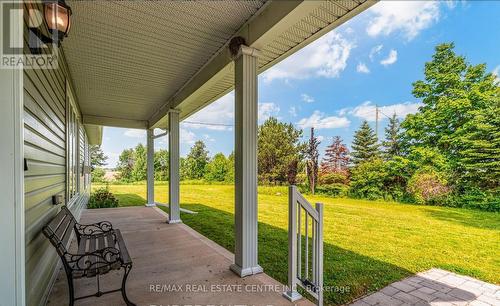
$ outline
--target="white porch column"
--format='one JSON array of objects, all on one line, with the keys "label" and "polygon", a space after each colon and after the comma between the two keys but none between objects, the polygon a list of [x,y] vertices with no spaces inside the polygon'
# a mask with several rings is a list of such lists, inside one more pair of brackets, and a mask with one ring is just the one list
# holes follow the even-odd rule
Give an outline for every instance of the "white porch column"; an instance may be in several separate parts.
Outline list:
[{"label": "white porch column", "polygon": [[169,130],[169,201],[169,218],[168,223],[178,223],[182,222],[180,218],[180,207],[179,203],[180,195],[180,149],[179,120],[179,110],[170,110],[168,114]]},{"label": "white porch column", "polygon": [[257,234],[257,146],[258,82],[257,78],[258,50],[241,44],[239,51],[234,60],[235,64],[235,262],[230,267],[232,271],[242,277],[263,272],[262,267],[258,265]]},{"label": "white porch column", "polygon": [[147,201],[146,206],[151,207],[155,206],[154,195],[154,129],[148,129],[147,132]]},{"label": "white porch column", "polygon": [[[1,248],[0,257],[0,305],[17,305],[22,306],[26,305],[25,296],[25,236],[24,175],[23,118],[23,65],[9,69],[0,68],[0,193],[1,197],[0,204],[0,244]],[[0,25],[0,34],[5,35],[4,44],[10,42],[11,46],[3,46],[5,51],[11,48],[21,47],[10,54],[22,54],[23,26],[22,5],[12,4],[15,9],[6,12],[10,18]],[[7,9],[7,5],[2,8]]]}]

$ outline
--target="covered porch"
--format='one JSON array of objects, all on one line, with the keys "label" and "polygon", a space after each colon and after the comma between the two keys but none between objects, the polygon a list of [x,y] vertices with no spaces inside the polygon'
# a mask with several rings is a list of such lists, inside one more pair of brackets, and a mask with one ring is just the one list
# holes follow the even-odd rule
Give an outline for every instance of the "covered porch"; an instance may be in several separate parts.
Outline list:
[{"label": "covered porch", "polygon": [[[138,305],[171,305],[175,304],[196,305],[232,305],[236,304],[247,305],[314,305],[305,299],[292,303],[282,297],[283,285],[264,273],[244,278],[239,277],[227,268],[234,261],[234,255],[214,242],[208,239],[184,224],[165,224],[166,213],[156,207],[129,207],[125,208],[84,210],[81,219],[82,223],[91,223],[104,220],[108,220],[121,230],[134,264],[127,283],[127,290],[129,298]],[[60,270],[53,288],[48,298],[47,305],[65,305],[68,300],[68,291],[66,277],[63,270]],[[78,305],[123,305],[120,291],[97,298],[86,299],[78,301]],[[81,296],[96,293],[96,279],[79,279],[76,284],[76,295]],[[101,286],[103,290],[110,290],[120,285],[121,277],[121,270],[101,277]]]},{"label": "covered porch", "polygon": [[[58,262],[56,253],[42,234],[42,227],[56,215],[62,205],[66,205],[78,219],[87,201],[90,188],[88,146],[101,144],[103,126],[148,130],[148,205],[154,207],[153,141],[155,129],[162,129],[161,135],[168,135],[169,165],[168,215],[162,215],[153,207],[84,212],[82,222],[107,219],[122,230],[134,261],[134,267],[130,280],[130,297],[138,304],[147,304],[159,297],[163,305],[189,298],[191,302],[211,302],[224,304],[231,299],[231,303],[278,304],[286,303],[280,292],[235,295],[223,292],[197,294],[184,292],[164,294],[149,292],[151,283],[175,280],[176,284],[187,284],[192,280],[215,284],[277,284],[263,273],[258,261],[257,212],[258,75],[371,6],[375,1],[357,0],[327,1],[274,1],[257,0],[200,2],[182,1],[126,1],[120,2],[67,1],[72,10],[71,31],[61,44],[51,46],[59,55],[56,69],[39,69],[5,70],[1,72],[2,103],[8,106],[0,115],[4,148],[0,157],[1,164],[8,166],[1,177],[1,192],[12,205],[3,206],[0,215],[5,228],[0,238],[9,253],[1,255],[0,266],[7,271],[0,281],[0,292],[9,305],[43,305],[47,298]],[[180,204],[180,122],[235,89],[234,139],[235,165],[234,256],[219,251],[182,224]],[[35,4],[24,5],[12,19],[12,40],[25,47],[22,54],[34,54],[23,34],[32,28],[29,12],[37,12],[41,5]],[[63,305],[67,291],[60,276],[49,299],[53,305]],[[84,283],[77,290],[91,290]]]}]

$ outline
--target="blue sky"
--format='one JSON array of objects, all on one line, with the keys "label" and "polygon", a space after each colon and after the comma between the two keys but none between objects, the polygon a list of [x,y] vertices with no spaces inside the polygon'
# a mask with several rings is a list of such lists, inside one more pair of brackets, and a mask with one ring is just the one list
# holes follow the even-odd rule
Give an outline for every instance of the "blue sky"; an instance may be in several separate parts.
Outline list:
[{"label": "blue sky", "polygon": [[[353,133],[365,118],[375,127],[375,105],[379,106],[382,112],[379,131],[381,137],[387,121],[385,115],[390,116],[395,112],[401,118],[416,111],[420,102],[411,95],[412,82],[423,78],[424,63],[430,60],[436,45],[443,42],[455,42],[457,53],[465,56],[473,64],[486,63],[489,70],[498,75],[500,67],[500,27],[498,23],[500,15],[500,1],[437,2],[427,1],[382,1],[270,69],[259,76],[259,122],[263,121],[270,116],[278,117],[281,121],[290,122],[304,130],[304,139],[308,137],[310,127],[314,126],[321,141],[320,152],[331,142],[333,136],[340,135],[346,144],[350,145]],[[231,126],[234,122],[234,93],[230,93],[185,121],[223,124],[219,126],[181,123],[181,154],[186,155],[194,142],[200,139],[204,141],[212,157],[216,152],[230,153],[234,146],[234,133]],[[108,167],[114,167],[122,150],[146,142],[145,131],[128,129],[104,128],[102,149],[109,158]],[[168,148],[164,137],[155,141],[155,149]]]}]

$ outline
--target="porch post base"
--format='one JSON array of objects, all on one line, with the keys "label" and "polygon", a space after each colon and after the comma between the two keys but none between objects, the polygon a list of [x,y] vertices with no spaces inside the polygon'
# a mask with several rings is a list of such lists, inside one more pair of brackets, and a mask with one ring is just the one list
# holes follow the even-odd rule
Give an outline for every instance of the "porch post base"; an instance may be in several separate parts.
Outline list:
[{"label": "porch post base", "polygon": [[182,223],[182,220],[178,219],[175,219],[173,220],[167,220],[167,222],[165,223],[172,224]]},{"label": "porch post base", "polygon": [[263,273],[263,268],[259,265],[252,267],[243,268],[241,267],[236,264],[232,264],[229,269],[239,276],[242,277]]},{"label": "porch post base", "polygon": [[282,293],[283,297],[284,297],[290,301],[293,302],[298,300],[302,298],[302,295],[296,291],[287,291]]},{"label": "porch post base", "polygon": [[146,203],[145,206],[148,207],[156,207],[156,204],[154,203]]}]

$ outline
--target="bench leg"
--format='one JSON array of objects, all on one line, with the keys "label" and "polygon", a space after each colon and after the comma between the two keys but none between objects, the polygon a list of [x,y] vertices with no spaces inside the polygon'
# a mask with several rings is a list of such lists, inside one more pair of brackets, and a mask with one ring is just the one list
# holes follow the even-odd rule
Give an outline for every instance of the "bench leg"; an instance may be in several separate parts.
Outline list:
[{"label": "bench leg", "polygon": [[126,282],[129,274],[132,267],[132,265],[129,265],[124,267],[124,275],[122,281],[122,285],[121,290],[122,296],[124,300],[128,306],[136,306],[136,304],[132,303],[128,298],[126,292]]},{"label": "bench leg", "polygon": [[69,306],[74,306],[75,298],[74,287],[72,275],[70,273],[66,273],[67,277],[68,284],[69,290]]}]

